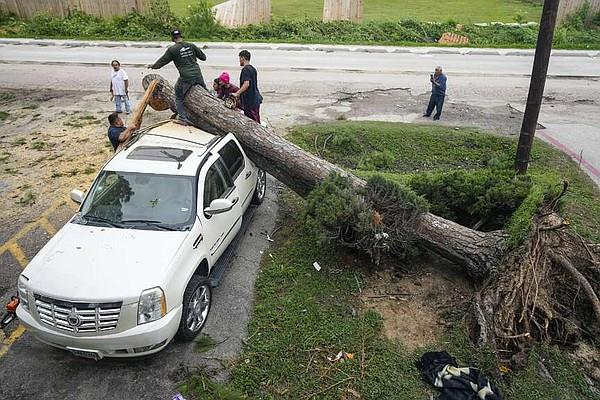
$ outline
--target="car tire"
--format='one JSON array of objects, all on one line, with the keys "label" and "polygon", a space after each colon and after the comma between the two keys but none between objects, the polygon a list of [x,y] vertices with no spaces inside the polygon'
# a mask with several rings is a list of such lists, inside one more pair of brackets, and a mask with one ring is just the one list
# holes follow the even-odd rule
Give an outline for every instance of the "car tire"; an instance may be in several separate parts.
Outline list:
[{"label": "car tire", "polygon": [[194,275],[188,284],[184,293],[182,305],[182,313],[179,328],[176,335],[176,338],[183,341],[191,341],[198,335],[205,323],[211,306],[212,297],[211,286],[209,280],[203,276]]},{"label": "car tire", "polygon": [[266,195],[267,182],[266,173],[263,169],[258,169],[257,174],[257,181],[254,193],[252,198],[251,203],[255,205],[259,205],[263,202]]}]

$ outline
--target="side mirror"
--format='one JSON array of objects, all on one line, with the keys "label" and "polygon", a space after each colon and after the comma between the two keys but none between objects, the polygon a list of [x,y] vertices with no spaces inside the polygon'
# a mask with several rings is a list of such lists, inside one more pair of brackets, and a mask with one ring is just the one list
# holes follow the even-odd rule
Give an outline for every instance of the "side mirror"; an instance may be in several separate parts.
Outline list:
[{"label": "side mirror", "polygon": [[214,215],[223,213],[229,211],[233,208],[234,204],[233,202],[227,199],[216,199],[211,202],[209,207],[204,209],[204,213],[208,215]]},{"label": "side mirror", "polygon": [[82,203],[85,196],[84,192],[80,190],[76,189],[75,189],[70,192],[70,198],[75,202],[79,204],[81,204]]}]

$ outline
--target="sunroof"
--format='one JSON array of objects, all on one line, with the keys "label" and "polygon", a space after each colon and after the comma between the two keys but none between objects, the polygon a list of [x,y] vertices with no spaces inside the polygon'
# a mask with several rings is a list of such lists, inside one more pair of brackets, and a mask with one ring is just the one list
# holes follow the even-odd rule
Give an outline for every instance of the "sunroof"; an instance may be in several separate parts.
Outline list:
[{"label": "sunroof", "polygon": [[185,161],[192,152],[193,151],[179,148],[160,147],[152,146],[139,146],[132,151],[127,157],[127,159],[138,160],[161,161],[169,161],[181,163],[181,162]]}]

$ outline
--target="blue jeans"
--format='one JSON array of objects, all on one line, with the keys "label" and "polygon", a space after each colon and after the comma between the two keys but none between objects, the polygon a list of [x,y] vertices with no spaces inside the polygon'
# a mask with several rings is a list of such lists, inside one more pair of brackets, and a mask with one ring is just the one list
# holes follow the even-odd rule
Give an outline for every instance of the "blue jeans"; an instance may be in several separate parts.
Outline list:
[{"label": "blue jeans", "polygon": [[131,106],[130,101],[127,95],[115,95],[116,112],[122,112],[122,102],[126,103],[125,104],[125,109],[127,113],[131,113]]},{"label": "blue jeans", "polygon": [[441,95],[432,93],[426,112],[426,116],[430,116],[434,109],[435,108],[438,110],[434,116],[434,119],[439,119],[441,115],[444,102],[445,98],[445,95]]},{"label": "blue jeans", "polygon": [[188,117],[184,105],[184,99],[188,92],[193,86],[198,85],[202,86],[206,91],[206,86],[202,77],[201,76],[192,81],[185,81],[180,78],[177,82],[175,86],[176,104],[176,109],[179,120],[188,121]]}]

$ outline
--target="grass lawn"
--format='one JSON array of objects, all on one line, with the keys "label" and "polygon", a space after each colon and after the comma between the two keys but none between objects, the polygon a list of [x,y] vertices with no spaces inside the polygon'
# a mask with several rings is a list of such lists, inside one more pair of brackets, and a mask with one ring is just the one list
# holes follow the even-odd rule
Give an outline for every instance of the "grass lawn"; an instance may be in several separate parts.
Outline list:
[{"label": "grass lawn", "polygon": [[[421,381],[415,363],[424,351],[446,350],[459,359],[459,364],[479,367],[502,389],[507,400],[561,399],[600,399],[590,392],[577,366],[555,348],[540,346],[531,353],[526,368],[501,377],[497,369],[499,362],[491,352],[471,346],[466,336],[464,316],[466,310],[458,306],[445,318],[444,331],[438,342],[410,350],[402,342],[387,339],[382,332],[383,318],[374,311],[361,308],[360,291],[368,289],[373,267],[365,258],[348,265],[349,251],[319,240],[312,229],[302,221],[304,201],[288,190],[280,196],[280,223],[282,227],[275,236],[275,242],[264,258],[256,285],[255,306],[250,324],[247,345],[234,367],[231,382],[224,386],[212,384],[205,372],[190,378],[181,388],[186,397],[201,399],[356,399],[356,393],[363,399],[427,399],[433,391]],[[316,142],[320,150],[327,137],[327,148],[320,152],[322,156],[362,175],[368,175],[377,170],[402,182],[415,171],[482,168],[493,158],[513,155],[514,138],[482,134],[470,129],[392,123],[340,122],[302,126],[293,130],[288,138],[309,151],[314,151]],[[557,176],[566,177],[572,182],[572,192],[566,200],[567,211],[576,214],[584,211],[595,223],[600,222],[600,194],[591,181],[564,155],[540,142],[536,142],[532,173],[541,174],[551,166]],[[325,359],[341,350],[354,353],[354,359],[341,363],[331,363]],[[391,153],[396,161],[381,169],[376,162],[382,150]],[[553,381],[539,374],[541,361],[551,373]],[[313,261],[318,261],[322,268],[318,273],[312,266]]]},{"label": "grass lawn", "polygon": [[[376,20],[395,20],[405,18],[413,18],[425,21],[445,21],[451,19],[462,23],[489,22],[495,21],[512,22],[517,15],[522,15],[526,20],[538,22],[542,8],[520,0],[451,0],[443,2],[431,0],[364,0],[364,17],[365,21]],[[277,17],[300,18],[308,17],[318,19],[322,18],[323,0],[272,0],[272,14]],[[188,4],[192,4],[194,0],[170,0],[173,10],[179,15],[185,15],[185,11]],[[222,0],[208,0],[213,4],[218,4]]]}]

